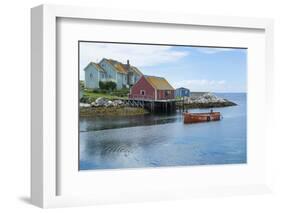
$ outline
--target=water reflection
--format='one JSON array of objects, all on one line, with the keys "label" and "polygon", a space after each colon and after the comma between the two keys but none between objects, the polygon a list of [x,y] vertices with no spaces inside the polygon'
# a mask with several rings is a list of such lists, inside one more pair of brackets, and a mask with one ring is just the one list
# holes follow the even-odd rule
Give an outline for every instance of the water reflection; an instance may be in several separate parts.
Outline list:
[{"label": "water reflection", "polygon": [[239,103],[239,106],[218,109],[224,114],[224,119],[218,122],[202,123],[191,125],[183,125],[181,113],[170,114],[166,115],[144,116],[120,118],[81,119],[80,124],[80,169],[98,169],[131,168],[167,166],[201,165],[210,164],[241,163],[246,163],[246,96],[237,96],[235,101]]},{"label": "water reflection", "polygon": [[129,127],[134,126],[155,125],[170,123],[176,122],[180,122],[182,119],[182,112],[180,111],[176,111],[178,112],[168,114],[166,113],[150,115],[152,114],[145,115],[131,116],[129,116],[117,117],[119,116],[111,117],[106,117],[84,118],[80,118],[80,132],[85,132],[98,130],[111,129]]}]

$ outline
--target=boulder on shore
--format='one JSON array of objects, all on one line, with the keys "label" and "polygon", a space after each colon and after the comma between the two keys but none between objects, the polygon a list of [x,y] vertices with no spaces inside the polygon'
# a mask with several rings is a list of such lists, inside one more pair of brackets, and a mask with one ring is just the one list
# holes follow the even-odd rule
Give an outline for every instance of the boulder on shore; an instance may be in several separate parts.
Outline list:
[{"label": "boulder on shore", "polygon": [[103,97],[100,97],[96,99],[95,102],[91,103],[93,104],[93,103],[97,106],[102,106],[106,104],[107,104],[108,101],[109,100]]},{"label": "boulder on shore", "polygon": [[189,97],[185,98],[185,103],[190,104],[197,104],[214,103],[224,103],[228,102],[228,101],[222,98],[218,97],[215,95],[211,93],[206,93],[200,96],[194,97]]},{"label": "boulder on shore", "polygon": [[80,107],[82,108],[83,107],[91,107],[91,104],[85,103],[80,103]]},{"label": "boulder on shore", "polygon": [[211,93],[205,93],[205,94],[198,96],[185,97],[184,102],[186,107],[191,108],[205,108],[222,107],[233,106],[237,105],[237,104],[226,99],[221,98]]},{"label": "boulder on shore", "polygon": [[100,97],[98,98],[93,102],[91,104],[92,107],[106,107],[119,106],[123,106],[124,104],[125,103],[121,100],[110,100],[104,97]]}]

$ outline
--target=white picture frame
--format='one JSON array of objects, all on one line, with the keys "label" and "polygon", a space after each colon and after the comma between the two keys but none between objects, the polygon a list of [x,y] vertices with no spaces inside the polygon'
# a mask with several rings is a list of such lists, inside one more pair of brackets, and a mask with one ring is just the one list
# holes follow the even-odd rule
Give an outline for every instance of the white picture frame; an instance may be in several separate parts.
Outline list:
[{"label": "white picture frame", "polygon": [[[57,18],[72,19],[110,21],[114,20],[122,22],[149,23],[171,26],[173,25],[228,28],[228,30],[235,29],[247,29],[262,30],[264,33],[264,52],[265,56],[264,61],[264,73],[267,77],[263,79],[265,87],[262,90],[266,98],[265,106],[269,114],[273,113],[273,96],[271,92],[273,89],[273,21],[269,19],[246,18],[236,17],[223,17],[196,15],[156,13],[141,11],[126,11],[107,9],[107,14],[98,8],[91,8],[67,6],[42,5],[31,9],[31,55],[32,59],[31,68],[31,80],[32,84],[31,93],[32,100],[31,105],[31,199],[33,204],[44,208],[53,207],[84,205],[92,205],[90,204],[152,200],[160,200],[202,196],[219,195],[248,194],[270,192],[270,184],[267,178],[262,178],[252,184],[244,183],[234,183],[231,185],[204,186],[199,183],[192,188],[178,188],[172,185],[166,188],[157,189],[153,192],[146,189],[141,193],[137,190],[125,191],[120,197],[119,192],[106,192],[98,194],[94,196],[89,195],[63,194],[58,195],[58,185],[61,184],[59,174],[62,168],[58,164],[59,157],[57,142],[58,137],[57,126],[57,90],[59,82],[57,79],[57,44],[56,40],[57,32]],[[271,120],[273,116],[267,116],[263,125],[265,131],[261,142],[264,147],[270,145],[270,136],[273,130]],[[256,155],[261,157],[264,165],[256,172],[264,177],[269,175],[268,170],[266,173],[266,168],[269,168],[268,161],[265,161],[265,151]],[[139,175],[148,173],[152,170],[130,170],[125,175]],[[165,171],[172,170],[169,168],[158,169],[157,177],[165,176]],[[177,168],[172,171],[178,170],[180,175],[185,168]],[[215,168],[202,168],[209,172]],[[234,167],[229,170],[235,170]],[[171,176],[172,179],[177,176]],[[103,171],[99,173],[107,173]]]}]

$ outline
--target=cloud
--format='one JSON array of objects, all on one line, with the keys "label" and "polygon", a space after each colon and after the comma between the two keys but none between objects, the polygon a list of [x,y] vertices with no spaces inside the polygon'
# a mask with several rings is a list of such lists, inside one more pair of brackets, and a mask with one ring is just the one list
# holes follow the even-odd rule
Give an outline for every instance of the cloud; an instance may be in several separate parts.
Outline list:
[{"label": "cloud", "polygon": [[239,50],[240,49],[230,48],[216,48],[212,47],[206,48],[208,47],[204,48],[206,47],[200,47],[196,48],[197,51],[205,54],[214,54],[222,52],[231,52]]},{"label": "cloud", "polygon": [[173,50],[173,48],[169,46],[144,45],[125,44],[121,44],[91,43],[82,42],[80,45],[80,72],[83,76],[83,70],[89,62],[99,62],[103,58],[109,58],[120,61],[120,62],[125,63],[129,59],[131,64],[138,67],[147,66],[153,66],[161,64],[166,63],[174,62],[188,55],[190,53],[187,51],[183,51]]},{"label": "cloud", "polygon": [[224,80],[208,80],[204,79],[200,80],[194,79],[196,80],[188,80],[174,83],[174,85],[176,88],[180,87],[184,87],[188,88],[192,91],[198,91],[215,92],[219,92],[228,90],[228,85],[226,81]]}]

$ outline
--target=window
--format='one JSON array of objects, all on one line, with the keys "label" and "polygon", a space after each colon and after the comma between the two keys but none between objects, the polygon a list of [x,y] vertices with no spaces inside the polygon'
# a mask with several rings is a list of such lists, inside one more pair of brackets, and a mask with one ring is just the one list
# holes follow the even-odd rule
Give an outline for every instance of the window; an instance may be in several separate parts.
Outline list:
[{"label": "window", "polygon": [[140,90],[140,94],[144,96],[145,94],[145,90]]},{"label": "window", "polygon": [[93,79],[93,75],[94,74],[90,73],[90,79]]},{"label": "window", "polygon": [[165,97],[166,97],[171,94],[171,91],[165,91]]}]

